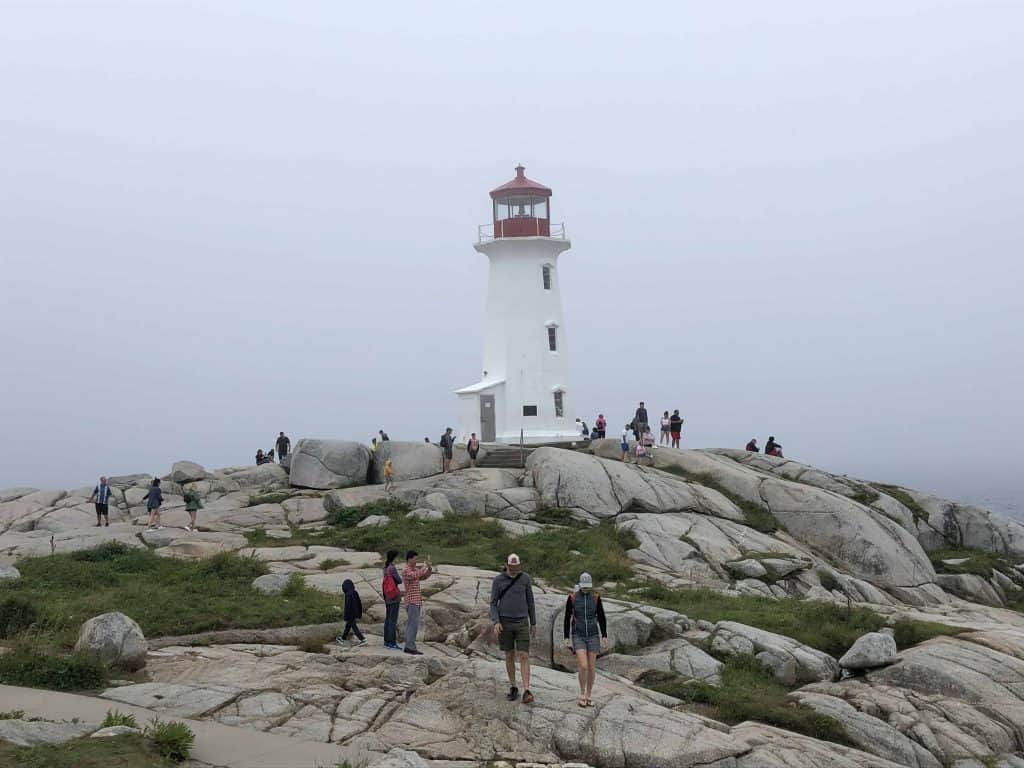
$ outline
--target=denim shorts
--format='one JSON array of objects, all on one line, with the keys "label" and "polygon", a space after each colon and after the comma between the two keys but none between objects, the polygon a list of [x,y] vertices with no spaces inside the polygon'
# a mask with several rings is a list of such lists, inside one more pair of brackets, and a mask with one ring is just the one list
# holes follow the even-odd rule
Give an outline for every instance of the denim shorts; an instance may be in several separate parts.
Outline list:
[{"label": "denim shorts", "polygon": [[574,634],[572,637],[572,646],[574,651],[578,651],[585,650],[589,652],[599,653],[601,649],[600,636],[584,637]]}]

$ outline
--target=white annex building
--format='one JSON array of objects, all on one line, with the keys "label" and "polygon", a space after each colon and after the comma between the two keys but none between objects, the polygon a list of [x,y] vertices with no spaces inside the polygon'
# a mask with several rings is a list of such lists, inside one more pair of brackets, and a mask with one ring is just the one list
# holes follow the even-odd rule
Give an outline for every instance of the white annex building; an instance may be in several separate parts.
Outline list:
[{"label": "white annex building", "polygon": [[521,434],[527,444],[576,440],[580,436],[570,409],[571,396],[566,338],[559,291],[558,256],[572,245],[565,237],[564,225],[551,225],[550,216],[551,189],[527,178],[521,165],[516,168],[516,178],[492,191],[493,225],[481,225],[475,249],[489,258],[482,380],[457,391],[459,399],[459,438],[465,441],[474,431],[482,442],[519,443]]}]

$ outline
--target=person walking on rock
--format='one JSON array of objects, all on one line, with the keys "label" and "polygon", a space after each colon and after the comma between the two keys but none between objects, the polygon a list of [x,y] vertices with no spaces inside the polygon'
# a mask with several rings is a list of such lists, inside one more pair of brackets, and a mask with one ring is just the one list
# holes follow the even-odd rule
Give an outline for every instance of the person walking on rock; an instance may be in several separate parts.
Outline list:
[{"label": "person walking on rock", "polygon": [[186,510],[189,514],[190,518],[190,523],[186,526],[186,530],[193,532],[197,530],[196,524],[197,520],[197,512],[203,505],[195,483],[188,485],[183,496],[186,506]]},{"label": "person walking on rock", "polygon": [[593,589],[593,581],[589,572],[580,574],[578,588],[568,596],[565,608],[563,627],[564,645],[575,653],[577,661],[580,696],[577,703],[579,707],[593,707],[592,691],[596,673],[596,662],[599,651],[607,651],[608,643],[607,623],[600,597]]},{"label": "person walking on rock", "polygon": [[109,528],[109,501],[113,488],[109,485],[107,476],[101,476],[97,485],[89,498],[88,502],[94,502],[97,519],[96,527],[100,527],[102,517],[102,524]]},{"label": "person walking on rock", "polygon": [[624,428],[621,438],[620,446],[622,453],[622,460],[624,463],[628,463],[629,451],[629,438],[631,427],[628,423]]},{"label": "person walking on rock", "polygon": [[666,410],[660,420],[660,432],[659,445],[670,445],[670,430],[671,422],[668,411]]},{"label": "person walking on rock", "polygon": [[678,449],[680,446],[680,439],[682,426],[684,421],[679,414],[679,410],[675,409],[670,419],[671,447]]},{"label": "person walking on rock", "polygon": [[450,470],[451,462],[453,457],[454,437],[452,428],[448,427],[440,440],[440,446],[442,450],[443,464],[443,473],[448,473]]},{"label": "person walking on rock", "polygon": [[475,469],[478,454],[480,446],[480,442],[477,438],[475,431],[471,436],[466,446],[470,461],[470,467]]},{"label": "person walking on rock", "polygon": [[385,492],[389,494],[393,493],[394,487],[394,471],[391,457],[388,457],[385,461],[383,469],[384,487]]},{"label": "person walking on rock", "polygon": [[290,449],[290,440],[282,430],[276,440],[276,447],[279,463],[283,463],[284,460],[289,453]]},{"label": "person walking on rock", "polygon": [[160,486],[160,478],[154,478],[146,496],[146,503],[149,519],[148,530],[158,530],[162,529],[161,520],[161,513],[160,509],[163,503],[163,498]]},{"label": "person walking on rock", "polygon": [[515,664],[517,654],[519,657],[523,689],[522,702],[527,705],[535,700],[530,688],[530,641],[536,634],[536,617],[533,591],[530,576],[522,571],[520,559],[517,554],[509,554],[505,570],[493,579],[490,603],[490,617],[501,649],[505,654],[506,667],[510,688],[507,699],[514,702],[519,696],[519,690],[516,685]]},{"label": "person walking on rock", "polygon": [[335,639],[340,645],[348,639],[349,634],[354,634],[358,641],[354,647],[365,646],[366,641],[356,622],[362,617],[362,606],[361,599],[351,579],[344,579],[342,586],[344,597],[344,618],[345,624],[342,634]]},{"label": "person walking on rock", "polygon": [[393,549],[386,552],[386,561],[383,569],[382,588],[386,611],[384,626],[384,647],[393,650],[400,650],[397,641],[397,626],[399,610],[401,602],[401,593],[398,586],[402,583],[402,579],[394,562],[399,552]]},{"label": "person walking on rock", "polygon": [[405,588],[404,599],[407,615],[404,652],[413,655],[423,655],[416,647],[416,642],[423,600],[420,587],[420,582],[429,578],[433,571],[429,556],[424,564],[420,565],[415,562],[418,554],[415,550],[409,550],[406,555],[406,565],[401,575]]}]

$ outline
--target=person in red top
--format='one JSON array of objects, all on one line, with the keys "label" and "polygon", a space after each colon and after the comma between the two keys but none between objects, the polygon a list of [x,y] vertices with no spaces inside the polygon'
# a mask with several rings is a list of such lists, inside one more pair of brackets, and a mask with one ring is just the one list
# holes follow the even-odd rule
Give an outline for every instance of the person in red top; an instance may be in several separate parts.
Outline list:
[{"label": "person in red top", "polygon": [[426,557],[426,562],[422,565],[416,564],[416,558],[418,554],[415,550],[409,550],[406,555],[406,565],[401,575],[402,582],[405,586],[404,598],[407,614],[407,621],[405,629],[405,643],[404,652],[413,655],[422,655],[421,651],[417,650],[416,643],[423,599],[420,587],[420,582],[427,579],[433,572],[430,558]]}]

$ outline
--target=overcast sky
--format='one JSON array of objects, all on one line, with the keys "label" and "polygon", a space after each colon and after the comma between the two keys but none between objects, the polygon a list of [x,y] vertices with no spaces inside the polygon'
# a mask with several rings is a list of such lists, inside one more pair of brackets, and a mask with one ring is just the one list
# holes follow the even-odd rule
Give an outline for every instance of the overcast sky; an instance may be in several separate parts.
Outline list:
[{"label": "overcast sky", "polygon": [[1015,1],[550,3],[53,2],[0,3],[0,486],[68,487],[91,482],[99,473],[164,472],[180,457],[212,467],[247,463],[278,434],[363,439],[384,427],[394,439],[436,438],[456,417],[455,389],[479,379],[487,259],[472,250],[477,225],[490,219],[488,190],[512,178],[515,164],[554,189],[553,220],[565,222],[573,247],[559,262],[575,410],[590,423],[600,409],[617,427],[643,397],[653,409],[681,408],[687,447],[734,446],[774,433],[792,459],[966,498],[1024,498],[1019,446],[1024,429],[1024,324],[1021,320],[1024,98],[1024,4]]}]

